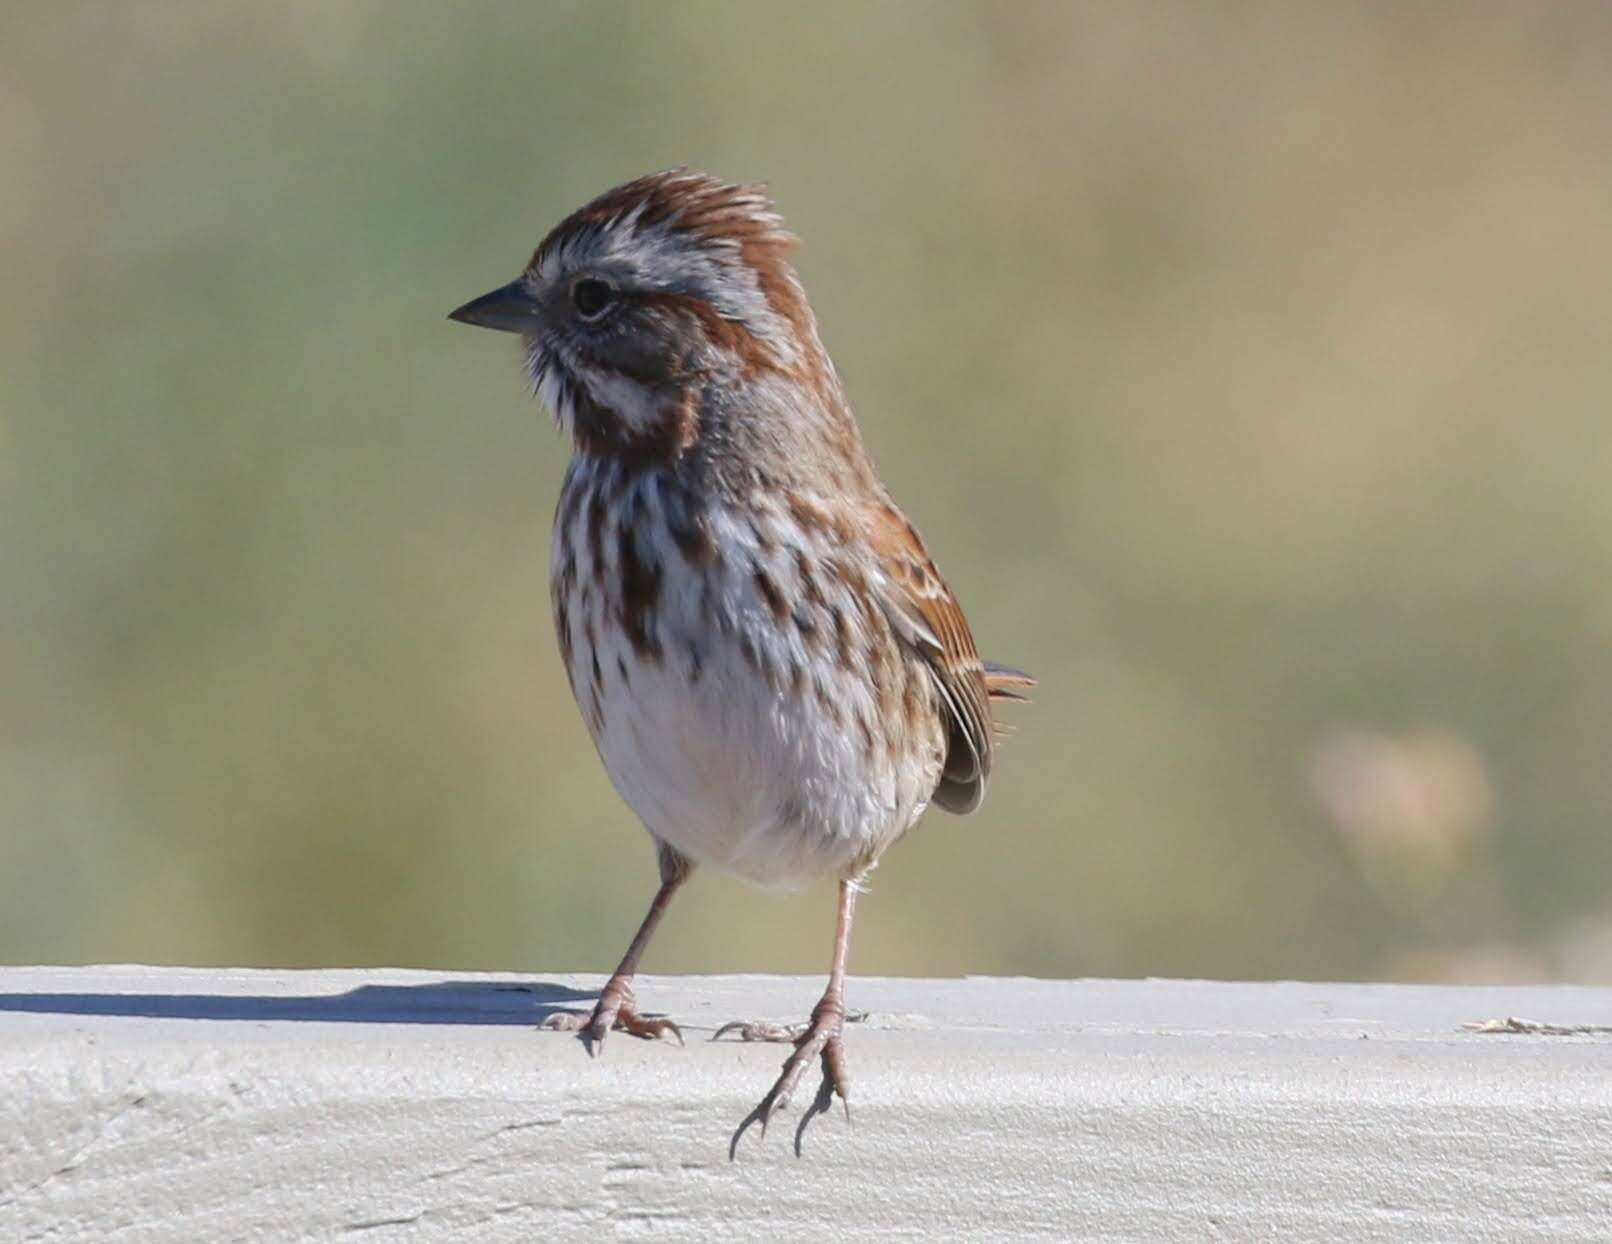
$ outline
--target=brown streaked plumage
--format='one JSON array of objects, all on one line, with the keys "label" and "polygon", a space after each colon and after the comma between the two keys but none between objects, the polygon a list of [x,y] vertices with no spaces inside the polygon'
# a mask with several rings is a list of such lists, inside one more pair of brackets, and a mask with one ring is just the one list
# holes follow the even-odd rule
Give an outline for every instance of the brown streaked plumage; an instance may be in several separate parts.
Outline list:
[{"label": "brown streaked plumage", "polygon": [[704,863],[763,884],[794,885],[827,873],[840,879],[840,902],[829,985],[806,1025],[729,1024],[716,1033],[795,1042],[781,1076],[732,1138],[785,1105],[810,1063],[821,1061],[823,1083],[795,1133],[849,1090],[843,1053],[844,983],[852,914],[861,879],[931,803],[960,814],[978,808],[990,776],[998,732],[992,704],[1022,698],[1030,677],[980,659],[963,613],[914,528],[880,484],[789,258],[795,242],[760,189],[676,169],[620,185],[570,215],[543,240],[518,280],[453,312],[453,319],[521,334],[533,382],[575,446],[555,515],[551,587],[559,645],[570,684],[611,779],[654,839],[662,884],[641,927],[590,1015],[556,1017],[551,1026],[579,1029],[592,1050],[614,1029],[649,1037],[680,1033],[671,1021],[637,1012],[631,978],[661,916],[694,865]]}]

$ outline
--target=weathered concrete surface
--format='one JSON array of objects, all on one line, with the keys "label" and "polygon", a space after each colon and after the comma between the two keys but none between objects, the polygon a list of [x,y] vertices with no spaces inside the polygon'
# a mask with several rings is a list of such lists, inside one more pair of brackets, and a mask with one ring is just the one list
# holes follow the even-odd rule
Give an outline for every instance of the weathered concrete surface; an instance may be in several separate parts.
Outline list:
[{"label": "weathered concrete surface", "polygon": [[574,1037],[533,1030],[551,1009],[585,1003],[599,979],[560,975],[525,978],[391,971],[284,972],[105,967],[0,969],[0,1241],[143,1240],[527,1240],[647,1234],[707,1239],[887,1237],[1153,1240],[1612,1241],[1612,1039],[1604,1035],[1479,1035],[1461,1025],[1511,1015],[1562,1025],[1612,1025],[1612,990],[1086,981],[854,979],[850,1002],[872,1014],[849,1032],[855,1126],[836,1113],[814,1122],[799,1160],[791,1152],[796,1110],[727,1159],[728,1135],[776,1074],[783,1047],[705,1042],[727,1018],[804,1018],[822,981],[769,978],[642,978],[639,1001],[684,1021],[689,1048],[616,1037],[590,1062]]}]

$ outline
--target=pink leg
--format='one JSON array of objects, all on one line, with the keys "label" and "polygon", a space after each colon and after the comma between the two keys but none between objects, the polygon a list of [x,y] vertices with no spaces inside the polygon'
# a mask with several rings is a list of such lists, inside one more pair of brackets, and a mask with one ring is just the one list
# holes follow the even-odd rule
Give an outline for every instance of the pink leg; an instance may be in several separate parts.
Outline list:
[{"label": "pink leg", "polygon": [[[856,880],[843,880],[840,885],[835,943],[828,985],[803,1032],[794,1038],[796,1047],[785,1062],[781,1074],[769,1092],[741,1123],[730,1141],[730,1160],[736,1156],[737,1146],[745,1131],[753,1124],[760,1122],[763,1138],[772,1113],[786,1107],[807,1066],[816,1059],[821,1061],[823,1077],[815,1098],[802,1117],[796,1130],[795,1149],[799,1156],[802,1138],[810,1119],[829,1110],[836,1092],[840,1098],[849,1122],[848,1078],[844,1061],[842,1034],[846,1014],[843,1000],[845,971],[857,888]],[[729,1024],[718,1030],[713,1040],[736,1028],[747,1039],[775,1039],[772,1025]]]},{"label": "pink leg", "polygon": [[637,1013],[631,984],[639,961],[672,897],[693,868],[686,859],[662,843],[658,853],[662,883],[626,953],[602,991],[598,1002],[591,1014],[561,1012],[550,1016],[542,1025],[546,1029],[579,1032],[591,1056],[601,1047],[610,1030],[620,1030],[641,1038],[652,1039],[671,1033],[683,1044],[682,1035],[677,1025],[667,1018],[646,1018]]}]

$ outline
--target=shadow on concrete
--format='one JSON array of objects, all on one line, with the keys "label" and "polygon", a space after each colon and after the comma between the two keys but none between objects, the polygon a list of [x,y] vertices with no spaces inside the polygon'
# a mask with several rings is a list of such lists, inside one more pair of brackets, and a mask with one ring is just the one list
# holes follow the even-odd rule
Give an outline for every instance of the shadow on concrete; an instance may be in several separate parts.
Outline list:
[{"label": "shadow on concrete", "polygon": [[341,994],[304,996],[277,996],[214,994],[28,993],[0,994],[0,1011],[248,1022],[276,1021],[480,1025],[535,1025],[555,1013],[592,1004],[598,993],[543,981],[522,982],[445,981],[419,985],[365,985]]}]

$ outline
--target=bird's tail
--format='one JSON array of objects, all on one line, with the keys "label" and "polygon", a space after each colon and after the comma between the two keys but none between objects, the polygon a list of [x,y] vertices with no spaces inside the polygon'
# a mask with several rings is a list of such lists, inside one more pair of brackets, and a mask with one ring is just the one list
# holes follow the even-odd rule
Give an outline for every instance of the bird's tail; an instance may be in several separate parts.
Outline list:
[{"label": "bird's tail", "polygon": [[[995,662],[983,661],[984,680],[989,700],[993,702],[1002,701],[1028,703],[1030,698],[1022,692],[1037,685],[1035,678],[1027,673]],[[992,730],[995,737],[1004,738],[1013,733],[1014,727],[997,719],[993,712],[992,719]]]},{"label": "bird's tail", "polygon": [[1021,692],[1037,685],[1036,679],[1027,673],[995,662],[983,661],[984,679],[988,695],[991,700],[1029,702],[1029,698]]}]

